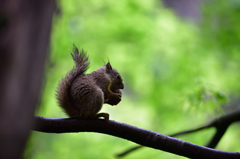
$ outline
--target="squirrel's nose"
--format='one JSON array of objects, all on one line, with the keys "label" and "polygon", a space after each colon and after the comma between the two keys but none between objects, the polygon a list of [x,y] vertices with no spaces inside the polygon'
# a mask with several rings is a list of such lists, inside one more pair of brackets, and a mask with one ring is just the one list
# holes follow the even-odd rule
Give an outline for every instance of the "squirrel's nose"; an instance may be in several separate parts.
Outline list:
[{"label": "squirrel's nose", "polygon": [[122,82],[120,85],[120,89],[124,89],[124,84]]}]

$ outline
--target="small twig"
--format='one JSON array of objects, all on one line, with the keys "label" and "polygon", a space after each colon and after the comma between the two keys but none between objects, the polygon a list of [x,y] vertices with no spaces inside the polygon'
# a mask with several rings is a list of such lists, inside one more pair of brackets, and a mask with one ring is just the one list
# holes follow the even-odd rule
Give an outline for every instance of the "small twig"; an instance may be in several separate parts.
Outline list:
[{"label": "small twig", "polygon": [[235,122],[240,121],[240,110],[239,110],[237,111],[236,111],[232,113],[219,118],[213,121],[212,124],[217,130],[215,134],[206,146],[210,148],[215,148],[230,125]]},{"label": "small twig", "polygon": [[122,157],[130,153],[143,147],[145,146],[139,145],[134,147],[133,147],[127,150],[122,153],[116,154],[116,157]]},{"label": "small twig", "polygon": [[226,131],[229,126],[229,125],[222,127],[217,129],[216,133],[215,134],[206,146],[207,147],[211,148],[215,148],[221,139],[223,135],[224,135]]},{"label": "small twig", "polygon": [[240,157],[240,153],[235,152],[231,152],[221,151],[204,147],[164,135],[151,131],[125,124],[114,121],[94,120],[67,119],[53,119],[41,117],[35,117],[36,121],[35,128],[34,126],[33,130],[42,132],[51,133],[58,133],[81,132],[93,132],[102,133],[110,135],[129,140],[138,144],[156,149],[162,150],[168,152],[178,155],[188,157],[188,158],[220,159],[224,158],[239,159]]}]

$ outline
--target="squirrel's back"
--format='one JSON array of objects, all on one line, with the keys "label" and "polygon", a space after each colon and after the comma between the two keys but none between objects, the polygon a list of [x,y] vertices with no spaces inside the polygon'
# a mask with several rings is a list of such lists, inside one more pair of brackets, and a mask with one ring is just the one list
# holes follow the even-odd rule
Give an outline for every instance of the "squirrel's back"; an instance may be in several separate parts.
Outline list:
[{"label": "squirrel's back", "polygon": [[57,91],[57,97],[60,107],[70,116],[75,116],[75,115],[78,111],[78,110],[75,106],[74,108],[74,104],[71,98],[71,86],[74,80],[78,77],[85,74],[85,73],[89,66],[88,56],[86,54],[83,49],[79,52],[78,48],[74,45],[73,46],[73,53],[71,53],[71,54],[76,66],[63,78],[59,84]]}]

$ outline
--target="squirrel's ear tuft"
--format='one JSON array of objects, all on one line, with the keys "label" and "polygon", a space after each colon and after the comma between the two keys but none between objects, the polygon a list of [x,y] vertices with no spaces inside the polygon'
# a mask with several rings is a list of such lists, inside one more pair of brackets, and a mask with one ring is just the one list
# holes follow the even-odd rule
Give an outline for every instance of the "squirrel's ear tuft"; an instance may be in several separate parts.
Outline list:
[{"label": "squirrel's ear tuft", "polygon": [[112,67],[110,63],[108,62],[106,65],[106,70],[108,71],[112,70]]}]

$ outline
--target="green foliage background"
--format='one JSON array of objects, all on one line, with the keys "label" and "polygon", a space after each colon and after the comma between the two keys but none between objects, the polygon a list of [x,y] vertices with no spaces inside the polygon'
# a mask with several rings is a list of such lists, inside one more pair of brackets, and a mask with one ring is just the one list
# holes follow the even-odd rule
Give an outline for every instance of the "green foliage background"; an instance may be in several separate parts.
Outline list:
[{"label": "green foliage background", "polygon": [[[221,108],[222,104],[229,103],[238,98],[240,88],[239,77],[240,23],[239,19],[240,7],[240,2],[236,0],[224,1],[212,1],[203,6],[203,12],[201,23],[197,24],[186,20],[180,19],[173,12],[163,7],[158,0],[123,0],[119,1],[105,0],[90,0],[86,1],[73,0],[69,1],[59,1],[59,10],[53,20],[53,25],[49,60],[46,65],[46,72],[45,85],[39,109],[36,114],[41,116],[53,118],[63,118],[67,117],[57,105],[55,93],[59,81],[73,66],[73,62],[69,53],[74,42],[79,48],[83,47],[89,54],[91,62],[89,73],[102,66],[109,59],[111,63],[122,75],[125,86],[121,103],[115,107],[104,105],[102,112],[110,113],[110,119],[158,132],[166,135],[201,126],[224,113],[224,111],[231,111],[230,107]],[[136,145],[128,141],[107,135],[91,133],[49,134],[33,132],[24,157],[37,159],[46,158],[54,158],[63,159],[67,158],[102,159],[112,159],[115,154]],[[240,136],[239,125],[232,125],[216,149],[228,151],[239,151],[240,144],[234,141]],[[143,148],[124,158],[128,159],[136,158],[140,159],[151,158],[184,158],[179,156],[148,148]],[[200,145],[205,145],[215,131],[211,129],[179,138]]]}]

